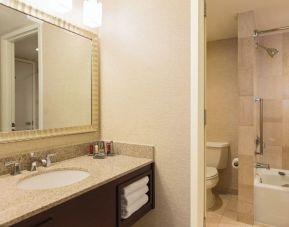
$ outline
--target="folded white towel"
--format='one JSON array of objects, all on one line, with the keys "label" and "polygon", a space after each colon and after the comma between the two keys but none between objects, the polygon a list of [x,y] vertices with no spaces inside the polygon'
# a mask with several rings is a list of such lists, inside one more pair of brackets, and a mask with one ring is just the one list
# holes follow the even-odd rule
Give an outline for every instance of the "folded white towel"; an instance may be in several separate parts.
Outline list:
[{"label": "folded white towel", "polygon": [[121,216],[123,219],[127,219],[128,218],[135,212],[140,209],[143,205],[147,203],[149,199],[148,195],[144,194],[146,195],[144,195],[139,199],[129,206],[123,207],[121,209]]},{"label": "folded white towel", "polygon": [[134,192],[127,195],[122,195],[121,198],[121,206],[129,206],[131,205],[141,197],[146,194],[149,190],[148,186],[143,186],[143,187],[139,189]]},{"label": "folded white towel", "polygon": [[125,195],[127,195],[134,192],[143,187],[146,186],[149,181],[149,179],[146,175],[146,177],[142,178],[139,180],[123,188],[122,194]]}]

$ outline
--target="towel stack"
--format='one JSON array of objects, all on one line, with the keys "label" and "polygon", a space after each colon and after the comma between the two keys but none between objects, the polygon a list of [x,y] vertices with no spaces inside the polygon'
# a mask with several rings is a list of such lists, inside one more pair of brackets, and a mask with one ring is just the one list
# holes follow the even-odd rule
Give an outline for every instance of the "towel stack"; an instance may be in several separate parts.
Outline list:
[{"label": "towel stack", "polygon": [[135,212],[140,209],[143,205],[147,203],[149,199],[148,195],[146,194],[149,190],[148,186],[147,185],[149,181],[149,177],[145,177],[123,188],[121,196],[121,216],[124,220],[125,219],[129,217]]}]

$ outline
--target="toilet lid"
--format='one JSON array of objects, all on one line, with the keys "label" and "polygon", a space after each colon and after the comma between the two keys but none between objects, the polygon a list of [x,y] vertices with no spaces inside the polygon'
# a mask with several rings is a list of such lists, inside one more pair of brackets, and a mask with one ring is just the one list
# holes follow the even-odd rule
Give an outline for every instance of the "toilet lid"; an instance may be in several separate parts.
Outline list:
[{"label": "toilet lid", "polygon": [[207,179],[210,178],[214,177],[218,175],[217,169],[214,167],[206,167],[206,177]]}]

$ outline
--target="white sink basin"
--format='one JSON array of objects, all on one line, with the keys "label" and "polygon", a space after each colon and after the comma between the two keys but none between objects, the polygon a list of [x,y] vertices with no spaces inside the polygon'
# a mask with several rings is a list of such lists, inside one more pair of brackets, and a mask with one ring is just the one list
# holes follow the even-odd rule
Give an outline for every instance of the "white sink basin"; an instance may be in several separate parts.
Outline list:
[{"label": "white sink basin", "polygon": [[71,170],[73,169],[67,170],[62,169],[60,170],[56,170],[47,172],[32,176],[28,178],[24,179],[17,184],[18,188],[28,190],[37,190],[50,189],[70,185],[78,182],[81,181],[89,176],[89,173],[85,171],[81,170]]}]

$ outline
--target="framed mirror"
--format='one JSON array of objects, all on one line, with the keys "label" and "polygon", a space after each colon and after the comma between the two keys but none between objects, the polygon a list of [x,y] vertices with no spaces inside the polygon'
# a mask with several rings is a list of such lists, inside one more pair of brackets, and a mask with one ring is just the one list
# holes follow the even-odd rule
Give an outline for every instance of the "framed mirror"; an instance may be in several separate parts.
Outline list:
[{"label": "framed mirror", "polygon": [[0,2],[0,79],[1,84],[0,95],[0,143],[18,140],[24,140],[61,135],[99,131],[99,92],[98,83],[99,79],[98,58],[98,40],[95,34],[37,10],[23,3],[15,1]]}]

